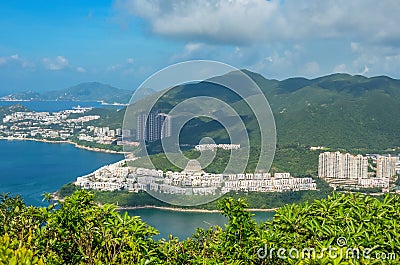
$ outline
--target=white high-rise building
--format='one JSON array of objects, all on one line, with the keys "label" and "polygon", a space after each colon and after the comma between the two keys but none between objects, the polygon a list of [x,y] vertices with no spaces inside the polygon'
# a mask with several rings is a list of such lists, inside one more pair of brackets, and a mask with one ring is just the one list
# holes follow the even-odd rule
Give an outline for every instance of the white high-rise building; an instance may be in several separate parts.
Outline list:
[{"label": "white high-rise building", "polygon": [[376,163],[376,177],[381,178],[390,178],[396,175],[396,160],[398,160],[394,157],[388,156],[378,156]]},{"label": "white high-rise building", "polygon": [[367,178],[368,170],[368,158],[361,155],[354,156],[348,153],[344,154],[339,152],[327,152],[319,154],[319,161],[318,174],[320,178],[350,179]]},{"label": "white high-rise building", "polygon": [[160,139],[171,136],[172,131],[171,124],[171,116],[163,113],[159,113],[158,115],[160,130]]},{"label": "white high-rise building", "polygon": [[355,158],[356,166],[355,171],[356,169],[356,175],[358,176],[362,176],[358,178],[367,178],[368,176],[368,158],[361,155],[357,155]]},{"label": "white high-rise building", "polygon": [[137,119],[137,140],[143,140],[151,142],[167,137],[171,136],[171,117],[166,114],[158,112],[151,112],[147,115],[144,113],[138,114]]}]

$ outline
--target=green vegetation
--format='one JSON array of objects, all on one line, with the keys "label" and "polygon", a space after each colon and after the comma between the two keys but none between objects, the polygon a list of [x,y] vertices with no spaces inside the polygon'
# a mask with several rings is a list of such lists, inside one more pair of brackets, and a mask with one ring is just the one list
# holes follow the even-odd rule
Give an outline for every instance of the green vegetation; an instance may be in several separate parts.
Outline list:
[{"label": "green vegetation", "polygon": [[9,106],[0,106],[0,124],[3,124],[3,120],[4,116],[10,114],[14,112],[22,112],[29,111],[28,109],[20,104],[15,104],[17,105]]},{"label": "green vegetation", "polygon": [[[283,207],[288,204],[309,202],[320,199],[326,198],[332,194],[332,188],[323,180],[316,178],[315,180],[317,184],[318,190],[312,191],[283,192],[274,192],[268,193],[254,192],[250,192],[246,193],[242,192],[237,193],[231,192],[224,195],[224,199],[225,198],[231,197],[238,200],[241,199],[245,199],[247,203],[250,208],[265,209],[271,209],[276,208]],[[213,204],[211,202],[211,207]]]},{"label": "green vegetation", "polygon": [[[274,161],[271,168],[272,172],[289,172],[295,176],[304,175],[316,175],[319,151],[309,151],[310,146],[324,146],[325,150],[348,152],[355,154],[378,153],[388,153],[397,154],[400,150],[400,141],[397,136],[400,132],[400,121],[396,116],[400,111],[400,82],[386,77],[377,77],[369,78],[344,74],[334,74],[310,80],[302,78],[294,78],[281,81],[266,79],[260,75],[251,72],[245,71],[260,87],[268,99],[275,117],[277,133],[277,148]],[[251,145],[251,158],[255,161],[249,161],[247,171],[251,172],[255,167],[258,158],[259,132],[255,118],[242,99],[225,88],[205,82],[181,86],[169,91],[167,95],[163,96],[155,107],[167,113],[172,107],[188,98],[196,96],[211,96],[222,100],[226,102],[239,112],[249,133]],[[185,154],[188,158],[192,153],[187,150],[197,144],[202,138],[207,136],[212,138],[218,143],[230,143],[225,130],[218,122],[203,118],[190,120],[182,129],[180,135],[180,143]],[[160,141],[147,144],[148,151],[155,166],[160,169],[167,170],[180,170],[168,162],[162,150]],[[220,151],[214,161],[206,170],[210,172],[219,172],[223,169],[227,162],[228,151]],[[212,106],[204,106],[206,112],[213,110]],[[137,163],[141,162],[140,158]]]},{"label": "green vegetation", "polygon": [[[400,152],[400,141],[397,137],[400,133],[400,120],[396,116],[400,111],[400,81],[384,77],[377,77],[369,78],[344,74],[335,74],[309,80],[302,78],[293,78],[281,81],[264,79],[261,75],[244,70],[260,87],[270,103],[276,122],[278,147],[276,157],[277,170],[281,170],[282,166],[281,159],[292,161],[302,160],[304,154],[303,150],[311,146],[324,146],[336,150],[341,148],[349,152],[357,154],[390,152],[395,153]],[[236,95],[225,88],[205,82],[177,87],[163,96],[155,107],[163,111],[169,111],[172,107],[190,97],[199,96],[212,96],[230,104],[241,116],[249,133],[252,146],[259,146],[259,132],[255,118],[246,104]],[[204,118],[190,120],[182,129],[180,136],[180,143],[187,149],[199,143],[200,139],[207,136],[212,138],[218,143],[230,143],[227,134],[223,127],[218,122]],[[101,100],[107,100],[109,94],[122,95],[109,87],[96,83],[88,83],[63,91],[81,96],[82,100],[86,100],[95,94]],[[94,109],[88,114],[101,115],[101,119],[87,123],[96,126],[107,126],[113,129],[122,127],[125,108],[121,110],[103,109]],[[158,153],[162,151],[159,141],[149,144],[150,154]],[[314,169],[310,168],[308,172],[293,166],[297,174],[311,174]],[[212,106],[204,106],[206,113],[213,110]],[[92,88],[103,86],[100,92]],[[303,159],[303,166],[307,167],[308,162]],[[3,116],[0,108],[0,118]],[[286,153],[292,155],[287,158]],[[87,88],[91,88],[89,93]]]},{"label": "green vegetation", "polygon": [[[377,77],[369,78],[344,74],[334,74],[310,80],[302,78],[294,78],[281,81],[266,79],[260,75],[247,71],[245,72],[258,84],[267,98],[274,114],[277,130],[277,144],[283,148],[290,146],[306,147],[313,146],[323,146],[335,149],[342,148],[353,153],[384,152],[393,148],[400,150],[400,141],[397,136],[400,132],[400,121],[396,116],[400,111],[400,82],[386,77]],[[251,140],[257,143],[259,137],[255,118],[242,99],[227,89],[222,87],[203,82],[203,83],[180,86],[168,92],[165,96],[161,98],[158,105],[161,110],[168,111],[175,105],[192,96],[211,96],[222,100],[226,102],[239,112],[248,130]],[[221,125],[214,121],[196,119],[185,125],[181,132],[181,144],[193,145],[198,143],[201,138],[208,136],[221,143],[229,141]],[[204,106],[206,114],[213,106]]]},{"label": "green vegetation", "polygon": [[26,100],[37,99],[40,95],[39,93],[32,91],[23,91],[25,92],[20,92],[14,93],[10,95],[1,98],[4,98],[10,100]]},{"label": "green vegetation", "polygon": [[70,140],[81,146],[83,146],[92,148],[96,148],[101,149],[114,151],[121,152],[123,148],[121,147],[123,146],[116,145],[102,144],[95,142],[86,141],[77,139],[77,137],[74,137]]},{"label": "green vegetation", "polygon": [[22,92],[9,95],[7,97],[14,100],[50,100],[73,101],[103,101],[109,103],[128,103],[133,93],[132,91],[121,89],[116,88],[109,85],[97,82],[86,82],[88,83],[83,83],[67,88],[58,90],[48,91],[41,93],[34,92],[30,91]]},{"label": "green vegetation", "polygon": [[353,188],[349,188],[345,187],[347,188],[337,188],[336,191],[341,192],[339,191],[350,192],[356,192],[369,195],[378,196],[382,195],[382,189],[381,187],[367,188],[359,188],[357,189]]},{"label": "green vegetation", "polygon": [[[225,198],[218,202],[218,207],[228,219],[228,223],[223,227],[216,226],[208,229],[197,229],[191,237],[182,241],[172,236],[167,240],[155,241],[152,237],[158,231],[142,222],[139,217],[131,217],[126,214],[120,215],[113,205],[107,204],[100,206],[94,203],[92,194],[79,190],[58,205],[52,204],[47,207],[36,207],[26,206],[20,197],[13,198],[3,194],[0,199],[0,264],[300,264],[400,264],[400,240],[400,197],[396,195],[388,195],[381,199],[355,194],[348,195],[336,193],[323,200],[316,200],[311,203],[291,204],[278,209],[272,220],[261,223],[254,222],[251,212],[246,211],[247,203],[242,199]],[[383,256],[387,259],[377,259]]]},{"label": "green vegetation", "polygon": [[[318,156],[321,151],[312,151],[303,147],[296,146],[282,147],[278,147],[275,153],[275,157],[271,167],[271,172],[289,172],[294,176],[310,175],[317,176],[318,164]],[[204,169],[206,172],[213,173],[221,173],[225,168],[229,161],[230,151],[226,150],[218,149],[215,157],[212,163]],[[165,172],[169,170],[174,171],[181,171],[182,169],[174,165],[169,161],[164,153],[161,153],[150,156],[152,163],[157,169],[161,169]],[[259,151],[257,148],[252,148],[250,152],[250,158],[248,162],[246,172],[253,172],[257,164]],[[139,158],[130,164],[131,166],[144,167],[148,167],[146,158]],[[200,153],[198,151],[191,149],[193,150],[182,151],[186,158],[191,159],[198,157]]]},{"label": "green vegetation", "polygon": [[[368,78],[361,76],[353,76],[345,74],[334,74],[314,79],[294,78],[281,81],[264,79],[261,75],[244,70],[260,87],[270,103],[276,121],[278,146],[282,147],[293,146],[304,148],[311,146],[324,146],[335,149],[342,148],[353,153],[400,152],[400,141],[397,137],[400,133],[400,120],[396,116],[400,111],[400,81],[383,76]],[[162,97],[155,107],[163,111],[169,111],[172,107],[190,97],[199,96],[210,96],[220,99],[229,104],[240,114],[250,135],[250,139],[256,147],[259,139],[256,121],[250,110],[243,100],[225,88],[205,82],[176,87]],[[72,88],[50,93],[51,97],[63,95],[69,100],[99,100],[125,102],[130,99],[132,92],[124,90],[120,91],[100,83],[85,83]],[[198,144],[199,140],[206,136],[213,137],[217,143],[229,142],[226,132],[218,122],[201,118],[188,122],[182,130],[180,138],[181,144],[191,146]],[[92,114],[101,114],[102,119],[92,123],[97,126],[108,126],[112,128],[122,127],[124,111],[95,109]],[[204,106],[206,113],[213,110],[212,106]],[[122,100],[113,99],[114,95]],[[155,146],[151,146],[156,150],[161,151]]]},{"label": "green vegetation", "polygon": [[[108,127],[111,129],[123,128],[122,127],[123,118],[125,113],[125,108],[114,110],[116,109],[110,108],[95,108],[83,114],[85,115],[84,116],[88,115],[98,115],[102,118],[85,123],[86,126],[90,125],[100,127]],[[72,114],[68,117],[71,118],[76,118],[82,116],[83,116],[82,114]]]}]

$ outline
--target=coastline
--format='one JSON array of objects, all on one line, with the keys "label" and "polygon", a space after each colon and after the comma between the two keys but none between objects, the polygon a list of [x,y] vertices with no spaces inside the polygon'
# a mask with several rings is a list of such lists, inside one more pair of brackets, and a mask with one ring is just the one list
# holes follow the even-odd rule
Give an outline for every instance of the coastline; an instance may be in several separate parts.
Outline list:
[{"label": "coastline", "polygon": [[129,104],[114,102],[115,103],[110,103],[105,101],[99,100],[61,100],[55,99],[51,100],[45,99],[47,100],[35,99],[37,100],[27,99],[9,99],[2,97],[1,99],[0,97],[0,101],[9,102],[59,102],[57,101],[66,102],[78,102],[76,103],[83,102],[96,102],[106,106],[128,106]]},{"label": "coastline", "polygon": [[[123,207],[117,207],[116,210],[121,211],[133,210],[142,209],[154,209],[166,211],[184,212],[203,213],[220,213],[223,211],[217,210],[213,210],[190,208],[179,208],[163,206],[158,206],[149,205],[145,206],[141,206]],[[278,208],[263,209],[261,208],[250,208],[245,210],[252,212],[275,212]]]},{"label": "coastline", "polygon": [[32,141],[48,143],[56,144],[59,143],[64,143],[71,144],[78,148],[83,149],[90,151],[107,153],[118,154],[126,154],[126,152],[109,150],[105,149],[89,147],[80,145],[70,140],[52,141],[53,140],[42,139],[28,138],[8,137],[0,137],[0,140],[19,141]]},{"label": "coastline", "polygon": [[[44,139],[27,138],[9,137],[1,137],[0,135],[0,140],[15,141],[31,141],[48,143],[55,144],[64,143],[71,144],[78,148],[83,149],[90,151],[107,153],[118,154],[126,154],[126,152],[120,152],[111,150],[96,148],[89,147],[80,145],[70,140],[65,140],[55,141]],[[133,210],[142,209],[154,209],[166,211],[184,212],[203,213],[220,213],[223,211],[217,210],[211,210],[196,208],[185,208],[161,206],[147,205],[141,206],[133,206],[121,207],[117,206],[116,210],[121,211]],[[260,208],[250,208],[246,211],[253,212],[274,212],[279,208],[266,208],[268,209]],[[64,200],[58,196],[58,191],[52,193],[52,201],[62,201]]]},{"label": "coastline", "polygon": [[[163,206],[145,205],[143,206],[137,206],[117,207],[116,210],[119,211],[139,210],[142,209],[154,209],[164,211],[180,212],[197,213],[222,213],[222,211],[218,210],[211,210],[196,208],[179,208]],[[253,212],[275,212],[275,211],[280,208],[270,208],[266,209],[260,208],[248,208],[250,209],[246,209],[246,211]],[[58,192],[55,192],[51,193],[52,197],[52,201],[58,201],[62,202],[65,200],[62,198],[60,198]],[[101,205],[103,204],[98,204]]]},{"label": "coastline", "polygon": [[[196,208],[182,208],[176,207],[160,206],[148,205],[144,205],[142,206],[127,206],[125,207],[117,206],[116,210],[119,211],[139,210],[142,209],[155,209],[163,211],[181,212],[196,213],[222,213],[222,211],[220,210],[211,210]],[[276,212],[279,208],[249,208],[245,210],[247,211],[252,212]],[[52,197],[53,202],[54,201],[59,201],[63,203],[64,199],[59,197],[58,191],[51,193]],[[101,205],[103,204],[98,204]]]}]

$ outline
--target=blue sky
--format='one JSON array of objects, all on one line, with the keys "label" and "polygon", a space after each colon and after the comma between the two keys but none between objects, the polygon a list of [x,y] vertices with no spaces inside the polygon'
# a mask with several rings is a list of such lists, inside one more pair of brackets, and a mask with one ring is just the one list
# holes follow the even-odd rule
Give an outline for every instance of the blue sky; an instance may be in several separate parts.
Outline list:
[{"label": "blue sky", "polygon": [[157,0],[77,1],[36,0],[25,1],[1,0],[0,5],[0,95],[16,91],[32,90],[40,91],[64,88],[83,82],[96,81],[107,83],[120,88],[134,89],[151,74],[171,64],[187,60],[200,59],[218,60],[238,68],[244,68],[261,73],[268,78],[283,79],[296,76],[315,77],[336,72],[343,72],[368,76],[385,75],[400,79],[400,18],[400,2],[393,0],[380,1],[362,0],[330,0],[318,1],[296,0],[191,0],[169,1]]}]

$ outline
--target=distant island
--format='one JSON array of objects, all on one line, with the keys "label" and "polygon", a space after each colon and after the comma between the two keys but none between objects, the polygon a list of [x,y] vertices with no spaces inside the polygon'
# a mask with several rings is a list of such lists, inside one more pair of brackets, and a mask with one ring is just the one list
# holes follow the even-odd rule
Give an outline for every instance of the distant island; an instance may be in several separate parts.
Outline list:
[{"label": "distant island", "polygon": [[105,103],[110,104],[127,104],[132,97],[133,91],[116,88],[110,85],[97,82],[87,82],[63,89],[48,91],[41,93],[36,92],[32,91],[28,91],[16,93],[11,94],[0,97],[0,100],[7,101],[41,101],[45,100],[68,101],[96,101]]}]

